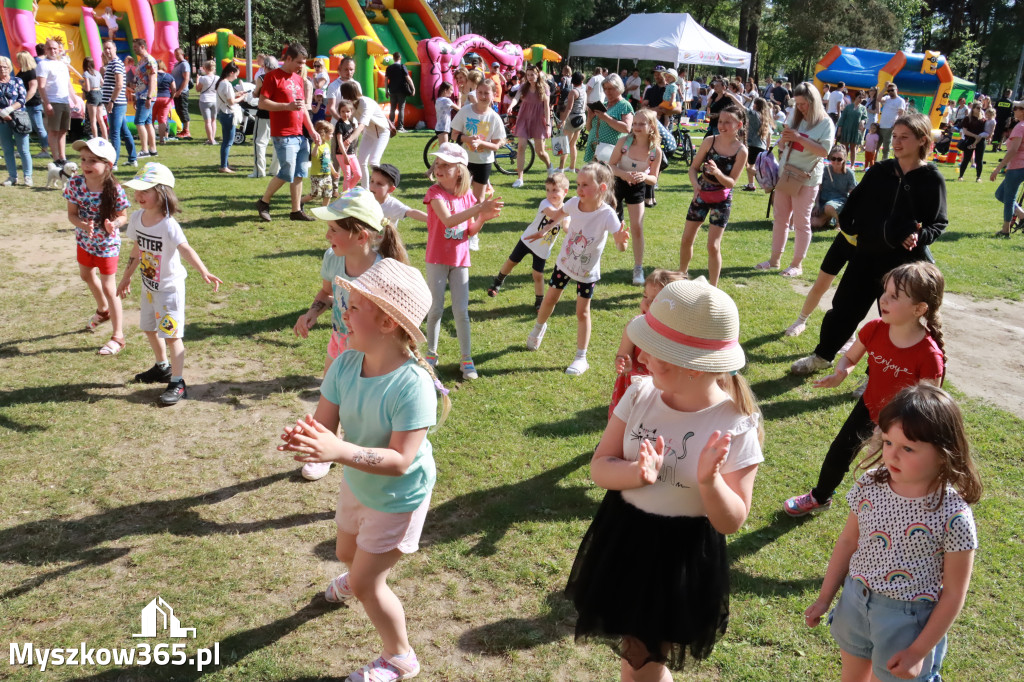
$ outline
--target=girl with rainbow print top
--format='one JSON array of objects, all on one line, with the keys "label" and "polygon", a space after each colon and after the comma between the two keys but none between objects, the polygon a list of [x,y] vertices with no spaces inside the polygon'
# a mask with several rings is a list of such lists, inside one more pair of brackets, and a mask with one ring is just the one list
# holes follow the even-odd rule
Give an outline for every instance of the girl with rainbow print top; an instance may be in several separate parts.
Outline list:
[{"label": "girl with rainbow print top", "polygon": [[831,632],[842,650],[842,679],[846,682],[907,680],[938,681],[947,646],[946,634],[964,604],[978,541],[970,504],[978,502],[982,488],[971,457],[959,408],[947,393],[931,384],[921,383],[903,389],[880,413],[877,430],[862,468],[868,469],[846,496],[851,512],[832,553],[818,599],[804,612],[807,626],[816,627],[842,585],[842,596],[829,618]]}]

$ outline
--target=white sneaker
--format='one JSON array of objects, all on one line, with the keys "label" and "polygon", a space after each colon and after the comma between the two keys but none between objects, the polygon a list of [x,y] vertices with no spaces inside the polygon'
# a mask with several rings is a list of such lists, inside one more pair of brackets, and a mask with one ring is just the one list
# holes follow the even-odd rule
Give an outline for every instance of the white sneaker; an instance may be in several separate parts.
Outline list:
[{"label": "white sneaker", "polygon": [[573,361],[567,368],[565,371],[566,375],[577,376],[584,374],[589,368],[589,364],[587,361],[586,357],[576,357]]},{"label": "white sneaker", "polygon": [[838,353],[839,356],[845,355],[846,352],[851,348],[853,344],[856,339],[856,334],[855,334],[849,338],[839,350]]},{"label": "white sneaker", "polygon": [[468,248],[472,251],[480,251],[479,238],[478,233],[469,237],[468,242]]},{"label": "white sneaker", "polygon": [[800,321],[798,320],[793,323],[784,333],[785,336],[790,337],[794,337],[798,336],[804,332],[806,328],[806,321]]},{"label": "white sneaker", "polygon": [[325,600],[332,603],[344,602],[346,598],[351,597],[353,593],[349,585],[348,578],[348,571],[332,579],[324,593]]},{"label": "white sneaker", "polygon": [[523,187],[524,182],[522,178],[518,178],[512,183],[512,188],[519,188]]},{"label": "white sneaker", "polygon": [[812,353],[811,355],[799,359],[791,365],[791,373],[797,375],[808,375],[823,369],[830,367],[832,363]]},{"label": "white sneaker", "polygon": [[138,161],[130,161],[128,165],[132,167],[138,167]]},{"label": "white sneaker", "polygon": [[331,466],[331,462],[321,463],[307,462],[309,463],[304,464],[301,470],[301,476],[307,480],[313,481],[318,480],[324,477],[329,473]]},{"label": "white sneaker", "polygon": [[257,178],[264,177],[263,175],[259,174],[255,171],[251,173],[246,177],[251,178]]},{"label": "white sneaker", "polygon": [[33,179],[30,177],[25,177],[23,183],[24,186],[29,187],[33,187],[34,185]]},{"label": "white sneaker", "polygon": [[642,266],[635,266],[633,270],[633,274],[632,283],[638,286],[643,286],[645,283],[643,268]]},{"label": "white sneaker", "polygon": [[527,350],[535,351],[538,350],[546,332],[547,324],[545,323],[539,331],[531,331],[528,336],[526,343]]},{"label": "white sneaker", "polygon": [[117,172],[118,170],[118,166],[113,164],[112,169],[113,172]]},{"label": "white sneaker", "polygon": [[547,170],[547,174],[549,178],[550,177],[555,174],[559,170],[553,167],[549,167]]}]

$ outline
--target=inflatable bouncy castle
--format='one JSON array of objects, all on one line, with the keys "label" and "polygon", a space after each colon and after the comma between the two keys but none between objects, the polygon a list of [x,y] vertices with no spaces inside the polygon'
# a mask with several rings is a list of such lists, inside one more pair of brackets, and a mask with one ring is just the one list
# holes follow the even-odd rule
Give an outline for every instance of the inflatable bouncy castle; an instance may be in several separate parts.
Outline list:
[{"label": "inflatable bouncy castle", "polygon": [[22,49],[36,55],[36,44],[53,37],[61,39],[71,60],[71,66],[81,73],[83,59],[90,56],[99,66],[102,62],[101,52],[103,40],[110,37],[110,30],[104,19],[112,14],[116,27],[113,36],[118,53],[122,58],[130,54],[132,40],[138,38],[145,39],[151,53],[172,69],[174,62],[173,52],[178,46],[178,19],[174,0],[62,0],[58,2],[40,2],[34,15],[32,0],[3,0],[2,14],[0,14],[1,42],[0,52],[10,57]]}]

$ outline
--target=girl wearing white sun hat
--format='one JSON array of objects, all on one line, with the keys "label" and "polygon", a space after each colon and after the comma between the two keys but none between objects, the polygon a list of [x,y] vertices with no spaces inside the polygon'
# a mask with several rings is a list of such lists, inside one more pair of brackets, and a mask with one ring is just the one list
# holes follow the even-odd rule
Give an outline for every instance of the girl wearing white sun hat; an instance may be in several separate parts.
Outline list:
[{"label": "girl wearing white sun hat", "polygon": [[[353,281],[338,278],[337,283],[350,293],[345,318],[348,329],[348,347],[332,364],[321,386],[321,397],[314,415],[309,414],[284,430],[279,450],[296,452],[295,459],[304,462],[339,462],[345,465],[337,506],[337,556],[349,569],[329,583],[325,593],[327,601],[338,602],[353,597],[359,600],[382,638],[383,654],[350,676],[350,680],[394,680],[414,677],[420,668],[408,638],[402,605],[384,581],[403,554],[416,552],[436,476],[432,448],[426,432],[438,422],[436,389],[442,392],[443,408],[440,420],[443,424],[451,403],[417,348],[426,340],[419,328],[431,304],[430,291],[418,269],[386,257]],[[343,429],[344,439],[337,437],[339,425]]]},{"label": "girl wearing white sun hat", "polygon": [[[762,455],[761,416],[745,380],[736,373],[744,366],[737,309],[730,297],[701,279],[673,282],[662,288],[645,315],[630,322],[626,332],[652,375],[636,379],[616,407],[590,464],[594,483],[609,490],[581,544],[565,591],[578,610],[576,637],[610,639],[621,658],[622,679],[671,680],[667,667],[681,669],[687,657],[705,659],[727,627],[729,593],[725,535],[738,531],[749,513],[754,480]],[[640,577],[623,579],[622,566],[625,560],[643,570]]]}]

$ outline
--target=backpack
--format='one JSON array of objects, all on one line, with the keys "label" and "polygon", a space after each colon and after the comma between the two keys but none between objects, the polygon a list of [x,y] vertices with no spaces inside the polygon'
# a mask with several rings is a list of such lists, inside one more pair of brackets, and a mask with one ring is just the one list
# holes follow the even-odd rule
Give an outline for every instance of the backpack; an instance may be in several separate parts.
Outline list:
[{"label": "backpack", "polygon": [[767,192],[771,191],[777,185],[779,178],[779,165],[773,153],[774,145],[767,150],[759,153],[754,165],[755,167],[755,178],[761,188]]}]

